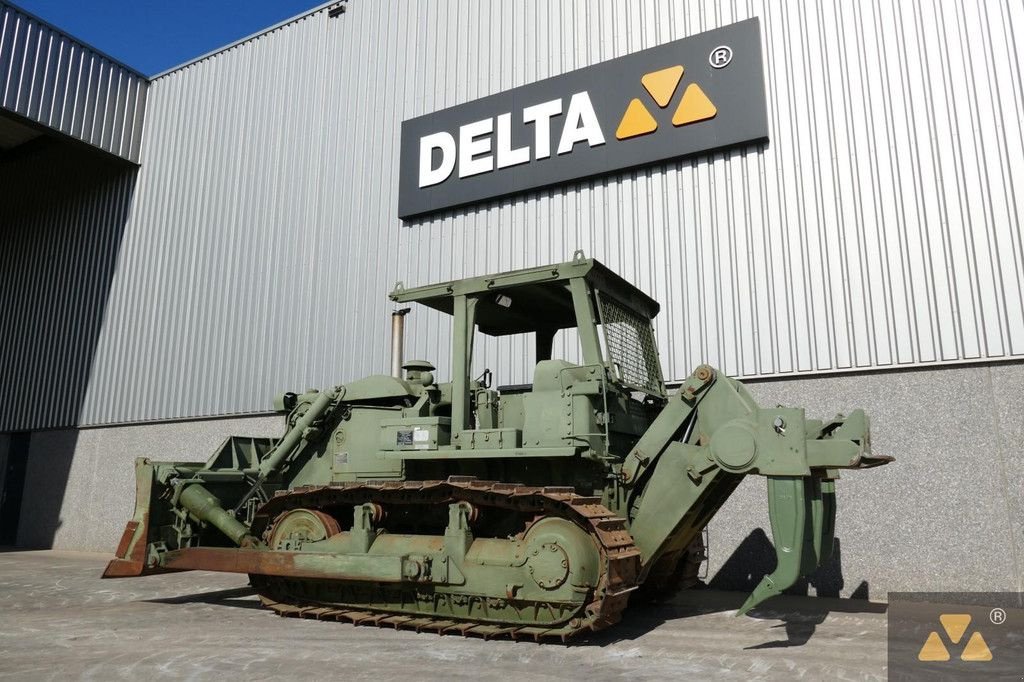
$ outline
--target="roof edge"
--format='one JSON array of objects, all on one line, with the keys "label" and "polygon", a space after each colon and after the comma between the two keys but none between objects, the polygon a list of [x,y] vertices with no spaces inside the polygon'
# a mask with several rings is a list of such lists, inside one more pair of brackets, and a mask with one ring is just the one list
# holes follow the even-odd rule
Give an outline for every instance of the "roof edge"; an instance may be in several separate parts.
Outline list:
[{"label": "roof edge", "polygon": [[32,12],[9,0],[0,0],[0,5],[7,5],[17,12],[61,35],[67,39],[78,44],[99,56],[133,73],[148,82],[152,79],[133,67],[94,46],[90,43],[74,35]]},{"label": "roof edge", "polygon": [[347,1],[348,0],[330,0],[305,11],[230,43],[151,76],[149,80],[154,81],[227,51],[235,47],[324,10]]}]

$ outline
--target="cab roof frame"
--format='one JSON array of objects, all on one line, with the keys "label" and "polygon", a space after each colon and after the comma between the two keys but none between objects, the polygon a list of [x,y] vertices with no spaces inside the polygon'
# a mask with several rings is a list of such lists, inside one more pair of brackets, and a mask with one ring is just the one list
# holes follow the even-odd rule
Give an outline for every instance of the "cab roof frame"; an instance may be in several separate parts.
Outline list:
[{"label": "cab roof frame", "polygon": [[463,296],[477,299],[476,317],[477,329],[484,334],[499,336],[577,327],[577,323],[570,283],[574,279],[582,279],[603,297],[610,297],[625,307],[651,320],[660,312],[660,305],[655,300],[595,259],[587,259],[578,250],[572,260],[561,264],[515,270],[497,274],[439,283],[407,289],[400,281],[388,297],[396,303],[418,303],[450,315],[454,314],[456,297]]}]

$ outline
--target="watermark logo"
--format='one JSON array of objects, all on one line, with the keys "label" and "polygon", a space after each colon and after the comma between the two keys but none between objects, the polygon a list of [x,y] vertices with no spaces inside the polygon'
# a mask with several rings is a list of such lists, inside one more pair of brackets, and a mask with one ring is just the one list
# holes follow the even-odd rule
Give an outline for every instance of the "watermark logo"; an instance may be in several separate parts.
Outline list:
[{"label": "watermark logo", "polygon": [[1024,680],[1024,593],[890,593],[887,612],[888,630],[888,679],[895,680],[939,679],[958,681],[998,679]]},{"label": "watermark logo", "polygon": [[[952,644],[956,645],[960,643],[971,622],[971,614],[941,614],[939,618],[942,629]],[[951,658],[950,653],[938,631],[933,630],[928,636],[918,655],[918,661],[947,661]],[[974,631],[959,656],[961,661],[992,661],[992,654],[980,631]]]}]

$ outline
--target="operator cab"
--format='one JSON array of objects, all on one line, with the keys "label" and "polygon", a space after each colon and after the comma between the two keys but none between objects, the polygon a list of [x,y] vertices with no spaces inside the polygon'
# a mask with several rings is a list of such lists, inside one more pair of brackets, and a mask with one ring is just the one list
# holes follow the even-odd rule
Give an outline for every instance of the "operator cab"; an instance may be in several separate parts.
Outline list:
[{"label": "operator cab", "polygon": [[[442,391],[450,396],[451,446],[458,449],[552,449],[551,455],[585,452],[595,457],[625,453],[665,402],[666,394],[651,321],[659,313],[660,304],[597,261],[577,252],[571,262],[407,289],[399,283],[389,297],[397,303],[416,302],[453,317],[452,382]],[[471,374],[474,335],[476,331],[494,337],[533,333],[537,360],[531,384],[490,389],[490,372],[486,370],[482,381],[473,381]],[[555,335],[562,329],[577,329],[581,364],[551,358]]]}]

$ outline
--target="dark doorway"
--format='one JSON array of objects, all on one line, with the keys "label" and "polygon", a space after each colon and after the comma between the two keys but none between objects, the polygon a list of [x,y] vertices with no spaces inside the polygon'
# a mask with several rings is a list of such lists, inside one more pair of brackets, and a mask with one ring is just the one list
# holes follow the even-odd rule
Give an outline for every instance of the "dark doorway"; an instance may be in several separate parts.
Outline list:
[{"label": "dark doorway", "polygon": [[2,489],[0,489],[0,546],[12,546],[16,544],[29,451],[30,435],[29,431],[10,434],[9,445],[2,480]]}]

